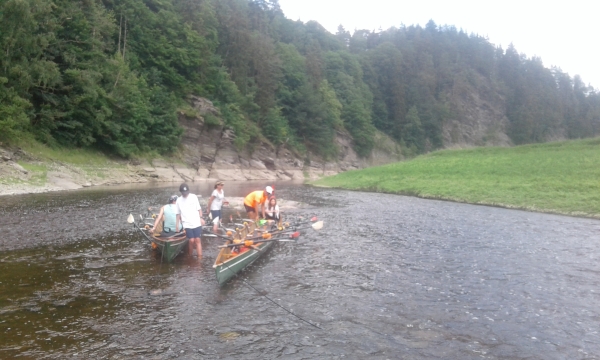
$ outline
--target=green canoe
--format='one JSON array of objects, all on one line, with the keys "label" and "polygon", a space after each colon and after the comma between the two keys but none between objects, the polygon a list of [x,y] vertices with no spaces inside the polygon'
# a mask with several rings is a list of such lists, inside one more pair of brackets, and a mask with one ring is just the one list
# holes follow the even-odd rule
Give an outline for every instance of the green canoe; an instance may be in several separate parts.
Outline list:
[{"label": "green canoe", "polygon": [[275,229],[267,235],[270,241],[258,242],[254,245],[248,245],[249,247],[244,245],[245,240],[254,239],[258,236],[262,238],[261,234],[267,234],[260,228],[264,225],[258,225],[254,223],[244,223],[244,227],[236,229],[235,234],[231,234],[231,239],[227,241],[226,245],[229,245],[240,242],[240,246],[236,246],[235,252],[233,247],[225,247],[221,249],[213,265],[218,283],[222,285],[246,267],[250,265],[268,251],[273,245],[276,239],[281,236],[281,231],[285,229],[290,224],[284,224],[280,221],[277,227],[279,230]]},{"label": "green canoe", "polygon": [[274,241],[260,243],[256,245],[259,250],[253,249],[252,248],[240,254],[231,254],[231,248],[225,248],[221,249],[213,267],[215,270],[216,277],[219,285],[223,285],[225,283],[246,267],[254,262],[270,249],[273,245]]},{"label": "green canoe", "polygon": [[152,242],[152,248],[157,250],[160,252],[162,260],[169,263],[173,261],[177,255],[186,249],[188,245],[189,240],[184,233],[183,233],[170,237],[166,237],[151,235],[150,238]]}]

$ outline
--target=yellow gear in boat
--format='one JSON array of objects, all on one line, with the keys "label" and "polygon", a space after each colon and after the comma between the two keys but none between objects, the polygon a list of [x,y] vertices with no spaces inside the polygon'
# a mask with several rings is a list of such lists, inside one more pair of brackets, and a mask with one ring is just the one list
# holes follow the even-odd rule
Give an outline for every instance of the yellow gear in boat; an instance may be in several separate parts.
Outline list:
[{"label": "yellow gear in boat", "polygon": [[244,245],[247,247],[251,247],[254,243],[253,241],[249,240],[248,240],[244,242]]},{"label": "yellow gear in boat", "polygon": [[232,232],[231,231],[227,231],[226,235],[231,237],[232,236]]},{"label": "yellow gear in boat", "polygon": [[262,238],[265,239],[271,239],[271,234],[269,233],[264,233],[263,235],[262,233]]}]

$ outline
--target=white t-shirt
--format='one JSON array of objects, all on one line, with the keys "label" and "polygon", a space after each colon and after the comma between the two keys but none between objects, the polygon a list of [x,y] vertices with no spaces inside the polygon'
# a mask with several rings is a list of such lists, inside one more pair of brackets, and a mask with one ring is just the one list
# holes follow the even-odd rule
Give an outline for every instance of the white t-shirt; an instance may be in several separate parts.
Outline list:
[{"label": "white t-shirt", "polygon": [[198,199],[196,195],[190,193],[187,197],[179,196],[176,202],[176,214],[180,214],[182,223],[184,229],[193,229],[202,226],[199,213],[201,210]]},{"label": "white t-shirt", "polygon": [[214,189],[210,197],[214,197],[212,201],[210,210],[221,210],[223,204],[224,196],[224,191],[220,191],[222,192],[220,194],[217,189]]},{"label": "white t-shirt", "polygon": [[269,206],[267,204],[265,207],[265,214],[270,217],[277,219],[279,219],[279,207],[277,203],[274,208],[269,208]]}]

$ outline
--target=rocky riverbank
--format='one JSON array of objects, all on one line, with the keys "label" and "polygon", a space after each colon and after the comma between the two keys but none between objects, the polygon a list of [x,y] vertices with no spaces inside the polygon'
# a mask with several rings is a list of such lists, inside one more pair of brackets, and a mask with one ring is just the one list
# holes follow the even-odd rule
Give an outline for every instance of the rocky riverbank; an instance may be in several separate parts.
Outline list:
[{"label": "rocky riverbank", "polygon": [[55,159],[42,153],[35,154],[19,148],[4,147],[0,146],[0,195],[8,195],[76,189],[90,186],[156,182],[188,182],[211,181],[218,179],[233,181],[256,180],[294,180],[315,179],[353,169],[357,169],[397,161],[401,158],[398,146],[383,134],[379,134],[378,145],[368,159],[359,158],[352,149],[350,137],[343,133],[338,133],[336,139],[340,155],[333,161],[324,161],[312,155],[303,158],[286,148],[277,148],[265,141],[256,145],[253,153],[237,151],[233,143],[235,136],[232,130],[220,125],[207,125],[203,118],[208,114],[219,117],[219,112],[208,99],[194,97],[189,100],[199,115],[194,117],[189,117],[182,113],[179,118],[184,131],[180,153],[172,158],[163,158],[122,160],[105,158],[100,164],[80,162],[76,164]]}]

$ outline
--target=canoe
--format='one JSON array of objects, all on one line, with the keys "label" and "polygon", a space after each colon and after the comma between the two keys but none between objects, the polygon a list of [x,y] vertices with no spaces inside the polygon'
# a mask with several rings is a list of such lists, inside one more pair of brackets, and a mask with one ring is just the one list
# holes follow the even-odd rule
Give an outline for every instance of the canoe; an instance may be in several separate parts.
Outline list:
[{"label": "canoe", "polygon": [[[249,248],[241,245],[237,248],[238,252],[234,252],[231,247],[222,248],[217,257],[213,266],[219,286],[224,284],[267,252],[274,245],[275,241],[268,241],[253,245],[257,248]],[[251,235],[257,234],[256,228],[254,224],[250,225],[246,224],[244,229],[239,229],[233,236],[234,241],[228,239],[225,245],[232,244]],[[275,235],[274,238],[279,235]]]},{"label": "canoe", "polygon": [[238,255],[232,255],[230,248],[221,249],[213,267],[214,267],[218,284],[222,285],[238,274],[238,273],[258,259],[274,245],[274,241],[259,243],[257,247],[260,251],[254,249],[250,249]]},{"label": "canoe", "polygon": [[169,263],[173,261],[179,254],[187,248],[189,240],[184,233],[180,233],[170,237],[157,236],[153,234],[150,235],[150,239],[152,243],[152,248],[160,252],[162,260]]}]

